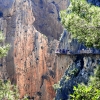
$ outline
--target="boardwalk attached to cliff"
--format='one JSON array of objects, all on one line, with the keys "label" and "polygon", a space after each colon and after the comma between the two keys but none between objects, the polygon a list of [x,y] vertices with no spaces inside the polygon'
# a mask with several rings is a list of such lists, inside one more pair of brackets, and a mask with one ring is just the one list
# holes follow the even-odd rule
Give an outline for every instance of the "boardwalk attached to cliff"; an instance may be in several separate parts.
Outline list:
[{"label": "boardwalk attached to cliff", "polygon": [[87,49],[85,49],[74,51],[66,49],[58,49],[54,52],[57,54],[62,55],[83,55],[81,54],[85,55],[83,54],[87,55],[91,55],[89,54],[96,55],[100,55],[100,50],[91,48]]}]

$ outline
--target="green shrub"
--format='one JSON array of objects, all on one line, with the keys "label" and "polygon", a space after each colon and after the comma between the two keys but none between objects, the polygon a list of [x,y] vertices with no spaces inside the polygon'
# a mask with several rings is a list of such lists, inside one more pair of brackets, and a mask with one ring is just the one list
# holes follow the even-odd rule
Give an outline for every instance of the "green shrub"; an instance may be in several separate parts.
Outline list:
[{"label": "green shrub", "polygon": [[19,97],[18,90],[15,85],[11,85],[11,83],[12,82],[8,81],[3,82],[1,79],[0,82],[0,100],[4,100],[2,99],[6,100],[4,99],[11,100],[18,100]]},{"label": "green shrub", "polygon": [[[4,80],[0,80],[0,100],[20,100],[19,98],[19,94],[17,86],[11,84],[11,82],[6,80],[2,81]],[[0,58],[1,58],[7,55],[8,51],[10,47],[10,45],[9,44],[3,45],[2,44],[2,43],[4,40],[5,39],[1,31],[0,34]],[[22,100],[28,100],[27,97],[24,97]]]},{"label": "green shrub", "polygon": [[4,40],[5,39],[1,31],[0,32],[0,58],[1,58],[7,55],[10,45],[8,44],[7,44],[3,46],[2,47],[2,43]]},{"label": "green shrub", "polygon": [[18,89],[16,85],[12,85],[10,81],[4,81],[0,80],[0,100],[28,100],[26,95],[23,99],[19,99],[19,94]]},{"label": "green shrub", "polygon": [[75,76],[77,74],[78,70],[77,68],[73,68],[73,70],[71,70],[68,72],[70,75],[74,75]]},{"label": "green shrub", "polygon": [[100,100],[100,90],[94,86],[93,85],[89,85],[87,86],[83,84],[79,84],[78,87],[74,87],[74,92],[71,96],[70,94],[71,98],[70,100]]},{"label": "green shrub", "polygon": [[80,42],[83,42],[86,46],[91,47],[93,47],[100,48],[100,12],[99,14],[100,10],[100,7],[97,7],[87,3],[87,0],[71,0],[70,6],[68,7],[67,11],[65,10],[66,11],[62,11],[60,12],[61,20],[61,21],[65,28],[70,32],[72,37],[76,39]]},{"label": "green shrub", "polygon": [[59,81],[58,84],[54,84],[53,87],[55,91],[56,91],[56,90],[61,88],[60,83]]},{"label": "green shrub", "polygon": [[78,84],[78,86],[76,87],[74,87],[73,91],[74,89],[74,93],[70,95],[70,99],[68,100],[100,100],[100,66],[98,66],[98,68],[94,76],[90,78],[90,80],[88,84],[89,85],[86,85],[82,83],[83,84]]}]

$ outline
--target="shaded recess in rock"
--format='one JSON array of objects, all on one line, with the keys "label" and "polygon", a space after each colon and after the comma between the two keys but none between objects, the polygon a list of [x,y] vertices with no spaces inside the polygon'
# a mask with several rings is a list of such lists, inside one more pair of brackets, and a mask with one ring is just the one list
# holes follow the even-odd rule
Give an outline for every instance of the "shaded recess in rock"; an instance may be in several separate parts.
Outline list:
[{"label": "shaded recess in rock", "polygon": [[[6,42],[11,44],[11,48],[6,59],[6,67],[9,78],[11,78],[12,82],[15,78],[15,73],[16,75],[17,83],[20,93],[20,97],[22,97],[26,94],[31,97],[32,99],[33,95],[35,100],[39,100],[40,96],[36,95],[39,91],[42,93],[41,100],[51,100],[54,98],[55,94],[54,89],[53,91],[52,85],[60,79],[65,70],[59,71],[60,68],[58,68],[56,60],[57,59],[54,52],[57,45],[58,45],[58,41],[56,40],[62,32],[63,29],[61,24],[57,21],[58,15],[56,8],[54,4],[50,3],[53,0],[16,0],[11,9],[4,14],[5,18],[5,20],[0,20],[1,26],[0,24],[0,28],[4,27],[3,30],[5,34],[6,38]],[[41,30],[42,34],[35,29],[34,25],[33,25],[35,18],[37,27]],[[53,49],[51,54],[47,52],[50,47],[50,50]],[[61,2],[60,6],[66,7],[63,2],[62,4]],[[50,14],[49,10],[55,12]],[[7,2],[10,0],[3,0]],[[46,34],[47,38],[43,34]],[[49,70],[53,71],[49,73]],[[60,0],[55,0],[56,2]],[[7,75],[2,74],[5,76]],[[47,2],[50,1],[49,3]],[[49,66],[51,67],[46,67]],[[44,74],[47,73],[49,74]]]},{"label": "shaded recess in rock", "polygon": [[0,11],[3,11],[11,7],[14,1],[15,0],[0,0]]},{"label": "shaded recess in rock", "polygon": [[[72,62],[70,63],[68,68],[64,74],[60,81],[60,83],[58,83],[58,87],[59,86],[56,92],[56,95],[55,100],[68,100],[69,97],[70,96],[68,95],[73,93],[73,87],[76,86],[81,83],[87,84],[91,75],[92,76],[94,75],[94,71],[95,69],[98,65],[99,64],[100,66],[100,55],[85,55],[73,56],[75,55],[69,56],[65,55],[60,55],[60,57],[58,56],[59,60],[60,58],[61,57],[64,59],[62,59],[64,62],[65,56],[68,58],[71,58],[72,60]],[[81,48],[84,44],[81,44],[77,42],[77,40],[71,38],[71,36],[68,32],[64,32],[62,35],[61,39],[60,40],[59,48],[61,48],[66,49],[66,48],[70,50],[74,50],[75,52],[79,49],[77,48]],[[97,6],[100,6],[100,0],[88,0],[88,2]]]},{"label": "shaded recess in rock", "polygon": [[[87,84],[89,80],[90,75],[94,75],[94,69],[95,69],[97,65],[96,61],[97,62],[98,60],[98,64],[100,63],[100,59],[98,58],[95,57],[97,56],[93,56],[89,57],[89,56],[84,57],[86,56],[83,57],[79,56],[81,57],[76,57],[75,61],[73,61],[73,62],[66,71],[63,77],[62,77],[59,86],[60,84],[60,88],[57,89],[57,94],[55,100],[61,100],[59,99],[66,100],[69,98],[69,94],[72,94],[73,92],[73,87],[76,86],[78,85],[76,84],[82,83]],[[95,62],[91,62],[94,60]]]},{"label": "shaded recess in rock", "polygon": [[3,17],[3,12],[0,11],[0,17]]},{"label": "shaded recess in rock", "polygon": [[[37,2],[34,2],[34,0],[32,0],[33,4],[33,11],[35,18],[35,20],[34,25],[37,30],[43,34],[45,34],[49,39],[50,37],[54,39],[59,39],[60,35],[63,31],[63,29],[61,23],[58,21],[60,20],[59,11],[61,10],[59,6],[59,5],[54,2],[50,2],[45,0],[37,0]],[[39,1],[39,5],[38,3]],[[37,11],[38,9],[38,13]]]},{"label": "shaded recess in rock", "polygon": [[100,0],[87,0],[88,2],[94,5],[99,6],[100,6]]},{"label": "shaded recess in rock", "polygon": [[55,78],[55,72],[51,70],[49,70],[49,73],[52,78]]},{"label": "shaded recess in rock", "polygon": [[42,94],[40,91],[38,92],[37,93],[38,96],[42,96]]}]

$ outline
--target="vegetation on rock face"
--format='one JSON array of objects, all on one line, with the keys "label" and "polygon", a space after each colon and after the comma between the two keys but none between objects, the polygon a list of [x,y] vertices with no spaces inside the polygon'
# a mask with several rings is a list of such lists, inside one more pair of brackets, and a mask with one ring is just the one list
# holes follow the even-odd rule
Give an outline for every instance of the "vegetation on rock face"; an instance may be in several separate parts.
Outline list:
[{"label": "vegetation on rock face", "polygon": [[100,48],[100,15],[99,11],[100,13],[100,8],[87,3],[86,0],[71,0],[71,3],[68,9],[66,10],[68,11],[61,11],[60,15],[61,17],[61,21],[64,26],[72,35],[72,37],[78,39],[79,42],[83,42],[86,46],[91,47],[93,47]]},{"label": "vegetation on rock face", "polygon": [[0,100],[28,100],[26,95],[23,99],[19,99],[19,94],[18,89],[16,85],[12,85],[10,81],[4,80],[5,81],[1,80],[0,81]]},{"label": "vegetation on rock face", "polygon": [[0,100],[18,100],[19,96],[18,91],[16,87],[17,86],[11,85],[11,82],[9,81],[4,81],[0,80]]},{"label": "vegetation on rock face", "polygon": [[60,83],[59,81],[58,84],[54,84],[53,87],[55,91],[56,91],[56,90],[61,88]]},{"label": "vegetation on rock face", "polygon": [[[4,80],[0,80],[0,100],[20,100],[19,97],[19,95],[18,90],[16,86],[11,84],[11,82],[6,80],[2,81]],[[3,46],[2,43],[4,40],[5,39],[1,31],[0,33],[0,44],[1,42],[0,49],[0,58],[1,58],[7,55],[10,45],[8,44],[7,44]],[[27,97],[23,97],[25,98],[21,100],[28,100]]]},{"label": "vegetation on rock face", "polygon": [[100,100],[100,64],[97,70],[95,75],[93,76],[95,77],[90,78],[90,83],[89,81],[88,85],[80,84],[79,83],[77,87],[74,87],[74,92],[71,96],[70,94],[70,99],[68,100]]},{"label": "vegetation on rock face", "polygon": [[[87,3],[87,1],[85,0],[71,0],[71,3],[68,9],[66,10],[68,11],[61,11],[60,15],[62,19],[61,20],[61,21],[65,28],[69,31],[72,36],[72,38],[74,38],[78,40],[79,42],[84,43],[87,47],[91,47],[100,48],[100,15],[99,11],[100,13],[100,8]],[[70,95],[70,100],[100,100],[100,66],[99,64],[98,70],[97,70],[95,75],[92,78],[91,77],[89,82],[88,85],[86,85],[82,83],[83,84],[78,84],[78,86],[74,87],[74,93]]]}]

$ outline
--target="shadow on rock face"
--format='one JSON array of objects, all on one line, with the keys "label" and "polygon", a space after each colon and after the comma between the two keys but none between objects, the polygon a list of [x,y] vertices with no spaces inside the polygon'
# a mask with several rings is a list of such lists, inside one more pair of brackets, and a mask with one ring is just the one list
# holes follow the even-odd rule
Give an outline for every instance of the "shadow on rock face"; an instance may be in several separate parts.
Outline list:
[{"label": "shadow on rock face", "polygon": [[86,56],[80,55],[76,57],[76,58],[72,63],[72,65],[71,63],[68,69],[67,69],[65,73],[61,79],[60,83],[58,85],[60,88],[57,89],[56,96],[55,100],[60,100],[60,99],[64,100],[68,100],[69,96],[69,94],[72,94],[73,92],[73,87],[76,86],[81,83],[88,84],[88,82],[90,78],[90,76],[93,76],[94,74],[94,70],[97,66],[97,64],[100,64],[100,60],[98,55],[98,59],[96,56]]},{"label": "shadow on rock face", "polygon": [[[63,31],[63,29],[62,25],[59,20],[60,18],[59,16],[60,8],[58,4],[50,2],[45,0],[41,0],[41,2],[38,0],[33,1],[35,0],[31,1],[33,2],[33,11],[35,18],[34,27],[35,25],[36,30],[37,30],[48,37],[49,39],[49,37],[53,39],[57,39],[58,40],[60,36],[60,35]],[[66,10],[66,5],[65,8]]]},{"label": "shadow on rock face", "polygon": [[3,17],[3,12],[0,11],[0,18]]},{"label": "shadow on rock face", "polygon": [[0,10],[3,11],[11,7],[13,3],[15,0],[0,0]]},{"label": "shadow on rock face", "polygon": [[100,0],[87,0],[88,2],[94,5],[99,6],[100,6]]}]

